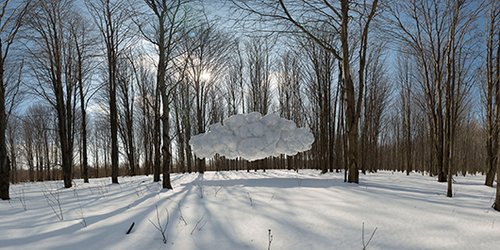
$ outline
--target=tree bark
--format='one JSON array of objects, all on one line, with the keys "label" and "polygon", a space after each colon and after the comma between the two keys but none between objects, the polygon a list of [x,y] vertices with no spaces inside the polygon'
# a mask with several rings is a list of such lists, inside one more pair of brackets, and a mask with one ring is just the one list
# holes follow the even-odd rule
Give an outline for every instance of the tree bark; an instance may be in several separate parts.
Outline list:
[{"label": "tree bark", "polygon": [[81,120],[81,128],[82,148],[82,161],[83,175],[84,183],[89,183],[88,169],[87,138],[87,124],[86,115],[85,97],[83,89],[83,77],[82,66],[80,62],[78,66],[79,68],[79,77],[78,82],[79,80],[79,87],[78,85],[79,90],[81,115],[82,115]]},{"label": "tree bark", "polygon": [[162,185],[163,189],[173,189],[170,178],[170,165],[171,161],[170,144],[170,140],[169,131],[170,127],[169,122],[169,113],[170,111],[168,105],[166,91],[162,91],[163,107],[162,125],[163,129],[162,142],[163,140],[162,151],[163,158],[162,165],[163,178]]},{"label": "tree bark", "polygon": [[497,178],[496,195],[495,202],[493,206],[493,207],[495,210],[500,212],[500,183],[498,183],[498,180],[500,180],[500,164],[497,163],[497,169],[496,174]]},{"label": "tree bark", "polygon": [[[487,151],[486,158],[486,163],[487,169],[485,181],[485,185],[488,186],[493,187],[497,166],[498,157],[497,152],[499,149],[499,112],[496,102],[500,101],[500,84],[495,79],[494,54],[494,48],[495,26],[497,21],[495,13],[495,6],[492,0],[492,6],[490,11],[488,35],[486,44],[487,48],[486,53],[486,99],[486,127],[487,131],[486,150]],[[497,46],[497,55],[499,52],[499,46]],[[496,69],[497,73],[498,69]]]},{"label": "tree bark", "polygon": [[[0,63],[0,199],[5,200],[10,200],[9,192],[10,170],[10,163],[9,159],[7,155],[6,138],[6,132],[7,124],[5,102],[5,87],[3,75],[4,71],[3,64],[3,60]],[[0,59],[3,59],[1,44],[0,45]]]},{"label": "tree bark", "polygon": [[[161,128],[160,123],[161,125],[160,108],[160,99],[159,90],[157,86],[155,100],[154,111],[153,142],[154,146],[153,179],[154,182],[159,182],[160,180],[160,176],[161,154]],[[158,86],[158,82],[157,85]]]},{"label": "tree bark", "polygon": [[358,155],[358,120],[356,116],[355,91],[353,81],[351,77],[351,72],[349,60],[348,26],[349,18],[348,14],[349,10],[349,2],[345,0],[341,2],[342,21],[341,22],[341,33],[340,37],[342,50],[342,77],[345,93],[345,110],[346,124],[347,144],[346,144],[348,176],[347,181],[351,183],[359,183],[358,161],[357,163]]}]

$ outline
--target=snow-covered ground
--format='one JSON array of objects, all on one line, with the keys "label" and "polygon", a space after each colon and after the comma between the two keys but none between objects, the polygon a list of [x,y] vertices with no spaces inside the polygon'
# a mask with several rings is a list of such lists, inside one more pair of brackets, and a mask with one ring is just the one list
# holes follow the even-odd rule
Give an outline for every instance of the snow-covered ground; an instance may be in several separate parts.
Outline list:
[{"label": "snow-covered ground", "polygon": [[[454,186],[455,198],[445,197],[446,183],[438,183],[432,178],[415,174],[408,177],[401,173],[381,172],[360,177],[361,185],[343,183],[342,174],[330,174],[321,175],[316,171],[304,170],[298,174],[290,171],[246,172],[207,172],[204,176],[196,174],[172,174],[174,190],[162,192],[158,183],[152,183],[152,177],[119,178],[121,184],[110,185],[108,179],[91,179],[89,185],[77,180],[75,188],[63,189],[62,182],[53,182],[12,185],[12,201],[0,201],[0,249],[242,249],[267,249],[269,244],[268,233],[269,228],[273,237],[270,249],[362,249],[362,224],[365,224],[365,241],[367,241],[374,228],[378,228],[367,249],[497,249],[500,244],[500,214],[490,209],[494,196],[494,189],[483,186],[483,176],[457,177]],[[161,234],[151,222],[157,223],[156,207],[162,224],[166,223],[168,209],[169,220],[166,230],[167,244],[163,243]],[[134,221],[134,226],[130,234],[125,233]],[[59,210],[57,199],[62,206]]]}]

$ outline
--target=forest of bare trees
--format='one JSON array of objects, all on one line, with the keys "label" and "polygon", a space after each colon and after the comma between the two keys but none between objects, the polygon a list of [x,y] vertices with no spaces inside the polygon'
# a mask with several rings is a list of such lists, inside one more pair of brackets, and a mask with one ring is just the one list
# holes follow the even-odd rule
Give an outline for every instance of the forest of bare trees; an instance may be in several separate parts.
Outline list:
[{"label": "forest of bare trees", "polygon": [[[166,189],[172,189],[169,174],[226,170],[293,169],[312,168],[322,172],[343,171],[346,182],[359,183],[359,174],[388,170],[430,175],[447,184],[447,196],[453,197],[453,175],[485,174],[485,185],[493,187],[500,176],[499,146],[500,90],[500,3],[494,0],[324,1],[320,0],[224,1],[226,16],[204,6],[203,1],[185,0],[88,0],[84,1],[64,0],[6,1],[2,2],[0,20],[0,198],[9,200],[9,183],[62,179],[66,188],[71,187],[74,178],[111,177],[112,183],[118,183],[118,176],[150,175]],[[212,159],[196,159],[189,143],[191,136],[208,131],[209,126],[232,115],[253,111],[277,114],[311,130],[316,138],[311,150],[292,156],[271,157],[253,162],[216,156]],[[500,211],[500,190],[498,184],[494,208]],[[237,25],[246,27],[245,31],[238,32]]]}]

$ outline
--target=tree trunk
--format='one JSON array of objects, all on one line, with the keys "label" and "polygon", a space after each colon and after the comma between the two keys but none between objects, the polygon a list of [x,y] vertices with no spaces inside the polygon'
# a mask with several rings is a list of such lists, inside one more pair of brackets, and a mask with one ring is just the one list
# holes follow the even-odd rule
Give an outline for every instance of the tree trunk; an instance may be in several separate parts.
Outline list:
[{"label": "tree trunk", "polygon": [[169,106],[167,98],[168,98],[166,91],[166,86],[163,86],[162,90],[162,105],[163,109],[162,124],[163,129],[162,142],[163,140],[162,149],[162,153],[163,157],[162,168],[163,177],[162,186],[165,189],[173,189],[171,184],[170,175],[170,167],[171,157],[170,148],[169,128],[170,130],[169,121]]},{"label": "tree trunk", "polygon": [[[7,154],[6,135],[5,137],[7,125],[5,103],[5,90],[3,78],[3,65],[0,65],[0,199],[5,200],[9,200],[10,198],[9,194],[10,168],[10,162],[8,158]],[[1,49],[0,54],[1,56]]]},{"label": "tree trunk", "polygon": [[[133,116],[133,109],[127,111],[126,114],[127,117],[125,118],[126,122],[127,132],[127,139],[128,149],[129,151],[127,155],[128,155],[129,165],[129,174],[130,176],[134,176],[136,175],[136,171],[135,167],[136,163],[135,156],[135,151],[136,149],[134,143],[134,137]],[[127,104],[127,109],[131,108]]]},{"label": "tree trunk", "polygon": [[493,207],[495,210],[500,212],[500,165],[499,163],[500,161],[497,161],[497,169],[496,174],[497,178],[496,193],[495,203],[494,203]]},{"label": "tree trunk", "polygon": [[16,164],[17,160],[17,156],[15,144],[14,139],[14,133],[10,133],[9,140],[9,144],[11,145],[10,150],[11,171],[10,177],[11,183],[16,183],[18,182],[17,175],[17,168]]},{"label": "tree trunk", "polygon": [[83,89],[83,85],[82,72],[81,65],[79,65],[79,73],[80,77],[79,82],[79,90],[80,100],[82,120],[81,121],[81,126],[82,148],[82,162],[81,166],[83,169],[83,175],[84,183],[89,183],[88,170],[88,165],[87,144],[87,132],[85,102],[85,98]]},{"label": "tree trunk", "polygon": [[[496,49],[495,74],[495,81],[497,85],[496,102],[496,111],[500,113],[500,102],[498,101],[500,98],[500,44],[500,31],[497,30],[497,36],[498,36]],[[496,173],[497,177],[496,192],[496,197],[495,202],[493,208],[498,211],[500,211],[500,163],[498,152],[497,153],[497,166]],[[500,114],[497,113],[498,116],[495,118],[499,118]],[[500,149],[500,145],[497,149],[497,150]]]},{"label": "tree trunk", "polygon": [[116,94],[116,63],[114,55],[114,52],[111,52],[111,57],[109,60],[109,92],[110,118],[111,142],[111,171],[112,183],[118,183],[119,158],[118,147],[118,120]]},{"label": "tree trunk", "polygon": [[183,134],[181,130],[181,124],[180,116],[179,111],[180,113],[179,100],[179,91],[176,91],[176,95],[174,98],[175,123],[175,127],[178,139],[177,140],[177,145],[178,159],[177,163],[178,167],[178,172],[184,173],[186,172],[185,165],[185,155],[184,144],[185,146],[184,140],[185,136]]},{"label": "tree trunk", "polygon": [[496,160],[494,160],[489,157],[488,156],[487,163],[488,169],[486,173],[485,184],[486,186],[493,187],[493,184],[495,179],[496,171],[496,167],[494,167],[496,162]]},{"label": "tree trunk", "polygon": [[356,118],[355,95],[355,91],[353,81],[351,77],[349,58],[348,29],[348,23],[349,17],[348,15],[349,5],[348,1],[341,1],[342,17],[341,33],[342,59],[342,78],[344,86],[345,96],[344,100],[345,104],[346,130],[347,138],[346,149],[348,177],[347,181],[351,183],[359,183],[359,175],[357,161],[358,151],[357,147],[358,135],[358,123]]},{"label": "tree trunk", "polygon": [[[497,166],[498,157],[497,152],[499,148],[499,114],[500,110],[498,110],[499,106],[495,103],[499,101],[500,93],[500,88],[498,80],[498,63],[500,52],[500,45],[496,46],[497,52],[497,62],[496,69],[495,71],[494,59],[494,43],[496,18],[494,4],[493,4],[490,11],[488,35],[487,39],[486,75],[487,90],[486,93],[486,110],[487,142],[486,148],[487,152],[486,158],[487,170],[485,182],[485,185],[493,187]],[[500,43],[500,34],[497,42]],[[496,82],[495,79],[495,72],[496,70]]]},{"label": "tree trunk", "polygon": [[158,88],[157,88],[155,100],[154,111],[154,129],[153,134],[154,134],[153,138],[154,150],[153,182],[159,182],[160,180],[160,176],[161,154],[161,137],[160,139],[161,132],[160,121],[161,119],[159,109],[160,109],[159,92]]}]

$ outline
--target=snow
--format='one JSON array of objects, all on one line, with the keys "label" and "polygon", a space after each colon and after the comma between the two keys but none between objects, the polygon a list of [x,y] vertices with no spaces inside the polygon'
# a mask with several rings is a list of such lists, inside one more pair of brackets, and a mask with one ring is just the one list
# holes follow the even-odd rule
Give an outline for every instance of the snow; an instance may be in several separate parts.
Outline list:
[{"label": "snow", "polygon": [[[268,228],[273,233],[272,249],[361,249],[361,227],[365,224],[365,242],[375,227],[377,231],[367,249],[496,249],[500,243],[500,214],[491,208],[494,197],[494,188],[483,186],[484,176],[455,177],[454,198],[446,198],[446,183],[439,183],[432,177],[413,174],[408,177],[401,173],[381,172],[360,177],[361,185],[344,183],[342,173],[328,173],[321,176],[317,171],[303,170],[299,173],[288,171],[269,170],[265,172],[207,172],[203,175],[193,174],[172,174],[173,191],[162,191],[159,183],[152,183],[152,177],[141,176],[120,178],[120,184],[109,184],[109,179],[91,179],[88,185],[79,180],[75,181],[76,187],[64,189],[61,181],[39,183],[17,184],[12,186],[12,200],[0,202],[0,249],[7,249],[257,249],[268,249]],[[44,194],[55,197],[58,192],[65,220],[60,221],[48,204]],[[170,217],[166,232],[167,244],[163,243],[161,235],[149,221],[156,222],[156,206],[159,212],[161,224],[166,222],[168,209]],[[23,209],[21,198],[24,191],[27,211]],[[129,235],[124,234],[133,222],[135,226]]]},{"label": "snow", "polygon": [[240,114],[234,115],[224,120],[223,124],[217,123],[210,126],[208,132],[201,134],[192,137],[189,143],[197,157],[202,158],[208,158],[213,157],[216,153],[231,160],[240,157],[252,161],[265,158],[271,156],[279,156],[280,154],[293,155],[310,149],[313,142],[314,138],[311,132],[305,128],[297,128],[294,122],[280,117],[275,114],[269,114],[263,117],[258,111],[246,114]]}]

